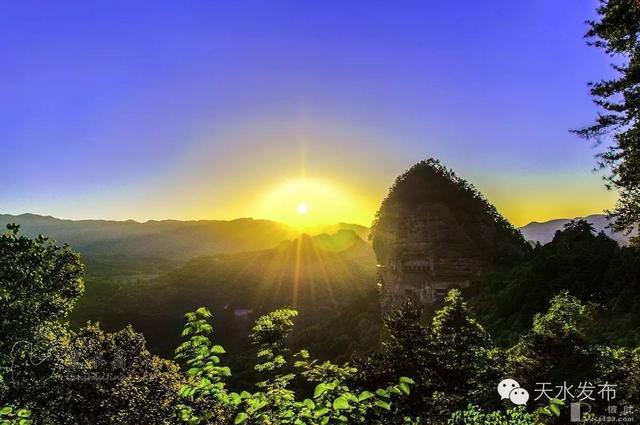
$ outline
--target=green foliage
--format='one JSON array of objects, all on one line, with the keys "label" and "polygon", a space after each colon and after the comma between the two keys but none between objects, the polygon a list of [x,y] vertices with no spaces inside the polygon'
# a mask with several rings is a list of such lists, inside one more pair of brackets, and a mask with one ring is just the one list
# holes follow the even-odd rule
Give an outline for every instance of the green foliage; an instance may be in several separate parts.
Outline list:
[{"label": "green foliage", "polygon": [[0,425],[32,425],[31,416],[31,411],[27,409],[17,409],[10,405],[8,406],[0,406]]},{"label": "green foliage", "polygon": [[[421,309],[409,302],[384,319],[388,335],[380,351],[352,365],[311,358],[308,350],[299,350],[291,343],[297,311],[285,307],[258,318],[249,337],[257,354],[256,375],[260,376],[255,388],[233,384],[225,349],[212,341],[211,313],[205,307],[186,314],[181,343],[176,351],[176,359],[185,367],[182,374],[175,363],[150,355],[142,336],[129,327],[117,332],[104,332],[98,325],[89,324],[74,332],[62,321],[82,286],[78,256],[42,238],[30,240],[19,235],[16,226],[0,240],[0,293],[8,308],[0,313],[3,335],[0,367],[11,374],[6,383],[0,379],[0,424],[165,424],[322,424],[345,423],[388,424],[411,423],[440,424],[555,424],[567,418],[561,402],[554,400],[546,407],[533,402],[528,408],[501,409],[494,385],[504,376],[515,377],[524,388],[533,388],[534,382],[591,379],[618,383],[619,406],[640,405],[640,348],[610,346],[592,341],[603,312],[595,308],[598,301],[613,312],[634,312],[639,298],[640,251],[635,248],[621,248],[603,234],[596,235],[588,223],[577,220],[558,233],[551,244],[536,248],[521,264],[469,291],[492,327],[507,327],[515,313],[524,318],[509,349],[496,349],[491,337],[457,290],[451,290],[426,325]],[[331,324],[336,329],[357,323],[347,307]],[[336,335],[331,328],[321,337]],[[43,315],[34,319],[31,309]],[[344,303],[355,310],[359,304]],[[496,305],[493,310],[482,301]]]},{"label": "green foliage", "polygon": [[10,225],[8,233],[0,235],[0,293],[2,304],[0,311],[0,368],[5,372],[6,382],[0,382],[0,404],[29,407],[10,411],[19,423],[29,420],[41,424],[75,424],[79,423],[108,424],[166,423],[172,412],[180,379],[177,367],[172,363],[151,355],[146,348],[144,338],[129,328],[113,333],[105,333],[96,325],[88,325],[75,332],[62,322],[83,290],[82,269],[78,256],[67,247],[60,247],[43,237],[32,239],[19,235],[17,226]]},{"label": "green foliage", "polygon": [[182,379],[176,364],[153,355],[146,349],[144,337],[129,327],[113,333],[103,332],[98,325],[89,324],[69,336],[69,343],[63,345],[52,354],[54,372],[40,393],[46,395],[47,417],[57,418],[59,423],[126,424],[151,423],[167,423],[178,400],[177,393]]},{"label": "green foliage", "polygon": [[[11,405],[4,405],[0,404],[0,425],[32,425],[31,416],[31,411],[27,409],[17,409]],[[5,390],[5,383],[2,374],[0,374],[0,388]]]},{"label": "green foliage", "polygon": [[[625,405],[636,406],[640,405],[640,348],[615,347],[603,346],[599,345],[590,347],[590,355],[594,358],[595,364],[595,369],[594,374],[602,382],[613,382],[618,385],[616,398],[619,402],[620,408],[624,408]],[[629,420],[635,422],[640,421],[640,413],[634,407]]]},{"label": "green foliage", "polygon": [[252,330],[251,339],[253,343],[258,349],[258,358],[263,362],[255,366],[258,372],[270,372],[274,373],[283,367],[286,363],[284,356],[287,350],[284,342],[291,332],[294,324],[293,319],[298,315],[297,311],[286,308],[282,308],[260,317],[256,322]]},{"label": "green foliage", "polygon": [[[27,406],[32,410],[34,422],[40,424],[66,424],[89,423],[99,425],[114,424],[169,423],[178,400],[177,392],[182,378],[176,365],[171,362],[150,354],[146,348],[143,336],[128,328],[112,333],[106,333],[94,324],[90,324],[75,332],[61,325],[49,328],[47,332],[39,336],[34,346],[28,347],[24,361],[12,364],[10,390],[6,397],[12,404]],[[37,350],[37,357],[33,357],[33,350]],[[47,347],[41,352],[40,347]]]},{"label": "green foliage", "polygon": [[225,378],[231,375],[229,367],[221,366],[220,356],[226,352],[221,346],[213,344],[208,336],[214,330],[206,320],[212,316],[206,308],[199,308],[194,312],[185,314],[185,323],[182,334],[183,338],[187,338],[176,350],[175,359],[186,366],[189,380],[179,388],[179,396],[183,402],[177,406],[178,414],[181,420],[189,424],[212,423],[223,423],[230,414],[230,409],[226,406],[233,406],[233,401],[225,387]]},{"label": "green foliage", "polygon": [[[208,310],[201,308],[195,312],[187,313],[183,336],[188,338],[176,351],[176,358],[188,366],[189,382],[178,391],[184,403],[178,407],[178,415],[183,422],[191,424],[214,423],[227,423],[232,419],[233,424],[293,424],[382,423],[383,416],[394,410],[393,401],[396,397],[411,394],[412,379],[404,377],[394,384],[372,391],[354,391],[344,381],[357,371],[348,365],[342,366],[310,359],[308,352],[302,351],[296,354],[295,368],[301,371],[299,376],[316,385],[310,397],[299,400],[290,385],[296,374],[288,370],[287,351],[285,340],[291,331],[297,312],[285,307],[261,317],[256,321],[251,338],[257,349],[258,363],[255,367],[265,378],[257,384],[258,391],[229,392],[224,381],[230,374],[228,368],[219,366],[220,360],[213,352],[214,346],[207,336],[212,330],[206,319],[210,317]],[[216,354],[224,352],[221,348],[215,348]]]},{"label": "green foliage", "polygon": [[[640,349],[596,345],[587,339],[592,328],[593,306],[557,287],[569,286],[584,296],[594,288],[568,284],[572,280],[564,278],[547,287],[546,297],[550,298],[545,312],[533,315],[530,327],[506,353],[496,348],[457,289],[449,292],[427,326],[422,323],[422,311],[410,302],[384,319],[389,336],[380,351],[353,365],[313,359],[305,349],[292,355],[290,340],[297,311],[283,307],[257,319],[250,337],[257,354],[256,372],[260,377],[256,388],[234,391],[230,384],[231,368],[223,363],[225,348],[212,342],[211,312],[203,307],[185,315],[182,344],[176,349],[176,359],[185,366],[182,375],[175,364],[151,355],[145,347],[145,339],[130,328],[108,334],[92,323],[74,332],[65,324],[50,320],[29,323],[22,331],[29,338],[4,355],[10,363],[10,382],[0,382],[1,423],[73,424],[78,423],[106,424],[170,423],[209,424],[305,424],[360,423],[374,424],[419,423],[521,424],[558,423],[564,413],[559,403],[542,406],[529,413],[522,408],[500,411],[494,385],[506,373],[531,389],[535,380],[571,380],[573,372],[620,384],[620,405],[640,404]],[[612,263],[623,257],[635,265],[636,249],[622,250],[602,235],[594,235],[587,223],[575,222],[558,234],[550,246],[538,248],[529,259],[541,273],[568,269],[583,278],[579,269],[599,255]],[[15,277],[38,267],[17,261]],[[16,316],[28,316],[28,311],[16,310]],[[15,251],[4,251],[9,258],[15,258]],[[478,407],[466,407],[471,399]]]},{"label": "green foliage", "polygon": [[39,326],[64,318],[72,308],[76,300],[83,293],[82,268],[78,255],[70,250],[68,246],[60,247],[53,242],[42,236],[32,239],[19,234],[19,225],[7,225],[8,232],[0,233],[0,356],[6,355],[15,341],[21,339],[29,339],[32,332]]},{"label": "green foliage", "polygon": [[580,327],[584,322],[590,318],[586,306],[581,303],[578,299],[572,296],[566,290],[554,296],[551,300],[549,308],[545,314],[536,314],[533,319],[533,331],[536,335],[550,339],[560,340],[564,340],[573,336],[579,337],[583,335]]},{"label": "green foliage", "polygon": [[595,376],[589,373],[594,370],[593,358],[589,354],[588,343],[584,338],[581,329],[589,321],[589,313],[587,308],[576,298],[564,291],[553,297],[546,313],[535,315],[532,329],[523,335],[515,345],[509,349],[506,367],[507,373],[525,387],[533,388],[536,382],[550,382],[579,380],[585,376]]},{"label": "green foliage", "polygon": [[485,412],[477,406],[469,404],[465,410],[459,410],[453,413],[447,421],[447,425],[541,425],[553,423],[561,414],[561,410],[565,403],[557,399],[551,399],[548,405],[537,409],[532,413],[528,413],[524,407],[518,407],[507,409],[504,413],[500,411]]},{"label": "green foliage", "polygon": [[509,409],[504,413],[496,411],[486,413],[476,406],[470,404],[466,410],[461,410],[454,412],[448,420],[446,425],[539,425],[535,421],[532,414],[528,413],[525,409],[521,407]]},{"label": "green foliage", "polygon": [[437,391],[447,394],[445,406],[442,413],[446,414],[467,400],[487,401],[495,391],[493,384],[498,381],[500,368],[499,353],[495,348],[490,336],[472,315],[459,290],[451,289],[445,298],[443,308],[436,312],[432,322],[429,342],[430,362],[442,382],[437,383]]},{"label": "green foliage", "polygon": [[[511,262],[519,258],[530,249],[522,236],[472,184],[457,176],[452,170],[447,168],[436,159],[431,158],[417,163],[396,179],[382,203],[372,224],[370,236],[375,249],[380,243],[380,236],[384,233],[383,229],[393,227],[400,218],[402,211],[410,211],[422,205],[444,204],[473,244],[478,247],[478,251],[492,261],[501,262]],[[489,222],[496,233],[489,237],[486,232],[486,226]]]},{"label": "green foliage", "polygon": [[469,301],[479,313],[479,319],[501,346],[513,345],[531,326],[534,315],[546,310],[552,297],[563,290],[568,291],[589,308],[592,320],[580,331],[589,339],[604,344],[640,345],[640,335],[627,330],[640,325],[640,317],[637,313],[640,308],[640,251],[635,248],[622,248],[604,234],[595,234],[590,223],[580,220],[568,224],[562,231],[558,231],[551,242],[538,248],[520,264],[507,270],[498,271],[486,276],[473,291],[469,291]]},{"label": "green foliage", "polygon": [[[195,258],[170,270],[173,264],[150,258],[86,257],[86,291],[70,317],[74,326],[80,326],[88,320],[99,321],[105,329],[115,330],[130,324],[145,335],[150,351],[169,358],[179,344],[183,313],[204,305],[216,316],[216,340],[230,352],[225,361],[235,372],[228,382],[233,385],[254,381],[255,373],[249,361],[255,357],[246,337],[248,325],[261,315],[293,302],[306,313],[299,319],[289,341],[292,349],[308,348],[317,356],[345,362],[357,351],[368,351],[378,343],[382,323],[375,280],[375,257],[369,244],[358,238],[352,238],[352,243],[339,252],[322,248],[337,235],[325,235],[291,242],[274,243],[274,248],[260,251],[223,254]],[[249,311],[248,317],[236,317],[233,312],[239,309]]]},{"label": "green foliage", "polygon": [[422,312],[410,302],[388,316],[384,321],[390,336],[381,351],[370,356],[359,365],[363,372],[352,378],[357,386],[391,384],[396,376],[409,375],[416,381],[415,390],[405,399],[399,401],[402,411],[410,415],[446,419],[452,411],[463,408],[471,398],[480,402],[495,400],[495,385],[500,375],[500,353],[493,346],[490,336],[474,318],[458,290],[451,290],[444,300],[444,307],[436,313],[430,326],[424,326],[419,321]]},{"label": "green foliage", "polygon": [[595,124],[575,132],[583,137],[601,142],[606,137],[608,149],[600,155],[599,166],[609,168],[608,187],[617,189],[621,193],[613,213],[616,217],[615,227],[619,229],[630,229],[640,221],[640,156],[638,152],[640,144],[640,3],[636,0],[600,0],[600,6],[597,10],[599,20],[589,21],[590,28],[586,35],[591,44],[601,49],[615,60],[611,67],[617,72],[616,78],[591,83],[590,87],[594,102],[600,109]]}]

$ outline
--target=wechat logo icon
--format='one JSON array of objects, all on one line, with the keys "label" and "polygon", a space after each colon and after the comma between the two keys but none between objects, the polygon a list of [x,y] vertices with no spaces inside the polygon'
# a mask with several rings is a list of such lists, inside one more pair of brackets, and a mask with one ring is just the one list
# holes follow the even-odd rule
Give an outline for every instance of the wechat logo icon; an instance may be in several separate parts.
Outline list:
[{"label": "wechat logo icon", "polygon": [[497,390],[502,400],[509,399],[513,404],[518,405],[525,405],[529,399],[529,394],[527,390],[523,388],[522,389],[516,380],[510,379],[503,379],[498,385]]}]

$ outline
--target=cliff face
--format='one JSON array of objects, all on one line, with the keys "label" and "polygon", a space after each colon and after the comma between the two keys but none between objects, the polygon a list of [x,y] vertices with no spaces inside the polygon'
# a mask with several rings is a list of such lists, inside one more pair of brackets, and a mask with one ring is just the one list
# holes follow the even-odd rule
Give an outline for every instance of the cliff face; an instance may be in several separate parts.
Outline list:
[{"label": "cliff face", "polygon": [[383,202],[373,225],[371,236],[378,263],[378,275],[383,309],[387,311],[407,298],[412,298],[423,304],[431,304],[445,295],[448,290],[454,287],[468,287],[478,280],[482,272],[502,261],[509,261],[522,255],[527,250],[527,245],[517,231],[470,185],[434,160],[429,160],[418,164],[397,179],[388,196]]}]

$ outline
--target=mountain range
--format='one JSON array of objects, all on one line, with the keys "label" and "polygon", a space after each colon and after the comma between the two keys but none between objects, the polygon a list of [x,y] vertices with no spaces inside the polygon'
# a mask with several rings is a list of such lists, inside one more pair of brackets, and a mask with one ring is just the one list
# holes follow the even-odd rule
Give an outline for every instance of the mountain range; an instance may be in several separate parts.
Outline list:
[{"label": "mountain range", "polygon": [[[99,220],[68,220],[28,213],[19,215],[0,214],[0,229],[11,223],[21,224],[21,232],[31,237],[41,234],[57,241],[67,243],[82,254],[84,261],[89,263],[89,271],[100,269],[104,272],[110,268],[127,269],[134,264],[134,270],[147,269],[163,271],[193,258],[220,254],[259,251],[274,248],[284,241],[291,241],[300,236],[301,231],[279,222],[249,218],[241,218],[233,220],[207,220],[189,221],[169,220],[138,222],[131,220],[121,221]],[[538,242],[544,245],[552,240],[556,232],[563,229],[569,221],[584,219],[592,224],[596,232],[603,232],[623,246],[628,245],[630,238],[638,234],[637,229],[630,233],[612,231],[609,227],[610,221],[605,214],[594,214],[583,217],[556,219],[544,222],[532,222],[519,228],[525,239],[533,243]],[[327,251],[340,251],[351,244],[353,234],[364,241],[368,240],[369,228],[358,224],[338,223],[315,226],[305,229],[305,233],[313,236],[316,245]]]},{"label": "mountain range", "polygon": [[[132,220],[121,221],[99,220],[68,220],[27,213],[19,215],[0,214],[0,228],[9,223],[19,223],[23,233],[32,237],[41,234],[53,239],[67,243],[86,256],[99,256],[123,254],[151,258],[162,258],[168,260],[187,260],[198,256],[225,253],[257,251],[275,247],[283,241],[292,240],[300,235],[300,231],[285,224],[267,220],[244,218],[232,220],[206,220],[190,221],[168,220],[139,222]],[[602,232],[622,245],[628,245],[630,237],[637,236],[637,229],[629,234],[612,231],[609,227],[610,221],[605,214],[594,214],[583,217],[556,219],[544,222],[532,222],[519,228],[526,240],[546,244],[552,240],[556,231],[561,230],[569,221],[584,219],[592,224],[596,232]],[[363,240],[367,240],[369,228],[358,224],[339,223],[318,225],[305,229],[305,233],[312,235],[333,234],[341,230],[351,230]]]},{"label": "mountain range", "polygon": [[[123,221],[95,220],[67,220],[32,214],[10,215],[0,213],[0,228],[4,228],[8,223],[20,224],[22,233],[32,237],[42,234],[57,241],[67,243],[84,256],[105,256],[122,255],[162,259],[174,261],[185,261],[194,257],[224,253],[258,251],[275,247],[283,241],[292,240],[300,235],[299,230],[278,222],[248,218],[241,218],[233,220],[209,220],[189,221],[167,220],[158,221],[152,220],[142,223],[131,220]],[[335,233],[341,230],[351,230],[365,241],[369,228],[355,224],[339,223],[327,225],[317,225],[304,230],[307,234],[316,235],[327,233]]]},{"label": "mountain range", "polygon": [[616,241],[623,246],[628,245],[631,237],[637,236],[637,229],[628,234],[624,232],[615,232],[608,227],[611,223],[607,216],[603,214],[595,214],[584,217],[578,217],[571,219],[557,219],[544,222],[532,222],[520,228],[519,229],[527,241],[539,242],[544,245],[552,240],[556,232],[563,229],[565,225],[572,221],[584,220],[592,224],[595,232],[604,232],[607,236]]},{"label": "mountain range", "polygon": [[[0,215],[0,226],[15,222],[21,225],[21,232],[32,237],[41,234],[69,245],[80,253],[85,267],[85,294],[78,302],[70,319],[74,326],[80,326],[89,320],[99,321],[105,330],[115,330],[130,324],[145,335],[150,349],[154,352],[169,356],[180,339],[180,324],[183,313],[203,305],[213,310],[217,327],[216,340],[242,354],[230,359],[240,371],[250,348],[246,339],[247,327],[258,315],[283,305],[292,305],[301,311],[299,326],[293,336],[293,342],[311,348],[319,357],[348,359],[351,354],[375,346],[381,330],[381,319],[376,280],[376,259],[368,239],[369,228],[363,226],[343,223],[316,226],[305,234],[282,223],[244,218],[233,220],[180,221],[172,220],[147,222],[90,220],[73,221],[29,214],[17,215]],[[519,229],[527,240],[548,243],[571,219],[561,219],[540,223],[531,223]],[[598,231],[603,231],[622,245],[629,243],[629,235],[611,232],[605,215],[592,215],[584,218]],[[338,328],[343,329],[338,340],[334,337]]]},{"label": "mountain range", "polygon": [[[32,237],[42,234],[52,239],[67,243],[91,263],[99,257],[104,264],[106,259],[126,256],[130,258],[144,258],[147,265],[153,259],[166,263],[178,264],[196,257],[226,253],[249,252],[274,248],[284,241],[291,241],[301,234],[300,230],[275,221],[247,218],[231,220],[206,220],[190,221],[168,220],[139,222],[132,220],[121,221],[99,220],[69,220],[27,213],[19,215],[0,214],[0,229],[11,223],[20,224],[22,233]],[[546,244],[552,240],[556,232],[573,220],[584,219],[592,224],[596,232],[602,232],[622,245],[628,245],[630,238],[637,235],[637,229],[630,233],[615,232],[608,228],[610,221],[605,214],[595,214],[583,217],[556,219],[544,222],[532,222],[519,228],[526,240]],[[316,243],[326,250],[341,251],[343,244],[350,245],[349,232],[342,233],[343,242],[339,237],[328,237],[347,229],[363,240],[368,240],[369,228],[358,224],[338,223],[315,226],[305,229],[305,233],[314,236]]]}]

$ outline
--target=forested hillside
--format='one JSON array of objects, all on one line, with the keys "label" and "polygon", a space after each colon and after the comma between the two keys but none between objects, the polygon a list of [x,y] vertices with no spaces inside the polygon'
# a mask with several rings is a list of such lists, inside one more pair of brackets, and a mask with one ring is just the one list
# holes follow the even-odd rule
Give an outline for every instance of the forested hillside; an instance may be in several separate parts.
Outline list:
[{"label": "forested hillside", "polygon": [[[581,379],[585,375],[596,385],[615,381],[619,387],[617,400],[624,405],[637,403],[640,384],[635,372],[640,362],[637,349],[598,344],[589,335],[598,314],[579,287],[565,287],[569,280],[560,280],[540,297],[540,307],[510,343],[496,344],[489,327],[501,334],[497,313],[489,324],[468,305],[460,291],[452,289],[432,315],[409,303],[385,318],[384,344],[362,340],[362,336],[377,338],[375,328],[367,329],[379,311],[367,310],[375,301],[356,287],[327,285],[317,258],[335,267],[336,261],[357,272],[358,238],[352,244],[354,263],[313,248],[312,238],[303,238],[272,251],[244,254],[229,263],[230,274],[256,278],[266,272],[274,260],[300,253],[300,263],[311,272],[296,274],[296,268],[285,267],[278,285],[262,288],[259,280],[256,288],[223,275],[217,280],[216,258],[203,258],[169,275],[170,279],[141,298],[135,307],[143,315],[156,309],[150,293],[166,300],[160,308],[186,308],[191,304],[206,304],[207,297],[239,289],[243,295],[213,317],[204,306],[187,315],[176,355],[177,364],[155,356],[146,349],[144,336],[128,328],[110,333],[93,324],[73,330],[62,322],[83,291],[82,268],[78,256],[43,239],[34,240],[20,236],[15,226],[0,237],[2,297],[0,360],[5,370],[0,414],[9,424],[142,423],[286,423],[288,415],[308,418],[310,423],[358,423],[469,424],[465,418],[492,418],[502,424],[563,423],[562,402],[554,399],[532,403],[528,412],[522,407],[487,413],[501,407],[494,385],[508,375],[527,388],[533,388],[538,380]],[[603,253],[618,245],[604,236],[593,236],[589,227],[579,222],[563,232],[549,252],[534,251],[530,260],[550,269],[555,263],[557,250]],[[331,358],[333,348],[345,354],[350,347],[330,347],[341,339],[376,347],[375,352],[356,354],[354,366],[315,361],[301,345]],[[239,324],[228,321],[239,310],[270,308],[272,303],[297,300],[300,311],[283,308]],[[332,307],[316,305],[313,288],[323,297],[333,292],[336,305],[329,320],[322,322]],[[180,282],[208,278],[203,289],[197,285],[180,288]],[[308,289],[295,292],[295,275],[305,279]],[[623,252],[631,258],[640,257],[635,247]],[[152,324],[158,330],[170,324],[162,321]],[[249,334],[246,345],[233,343]],[[594,402],[594,409],[604,409],[605,402]],[[523,278],[523,286],[532,292],[534,288]],[[295,334],[296,317],[303,328]],[[508,299],[527,304],[526,297]],[[151,323],[147,333],[154,338]],[[477,406],[467,406],[471,398]],[[583,300],[569,293],[574,290]]]},{"label": "forested hillside", "polygon": [[586,334],[592,341],[609,344],[635,346],[640,344],[640,257],[637,247],[622,247],[603,233],[596,233],[592,225],[585,221],[569,222],[562,231],[558,231],[550,243],[537,247],[522,263],[512,268],[495,272],[486,276],[482,284],[469,290],[469,296],[487,327],[498,340],[506,343],[513,342],[526,329],[531,326],[533,315],[543,310],[553,294],[561,290],[567,290],[582,301],[592,306],[593,317]]},{"label": "forested hillside", "polygon": [[[64,220],[47,216],[31,214],[14,215],[0,214],[0,225],[5,226],[11,223],[19,224],[26,235],[35,237],[42,233],[50,238],[68,243],[72,248],[88,256],[111,257],[131,256],[172,261],[184,261],[199,256],[226,253],[254,251],[273,248],[283,241],[292,239],[298,236],[300,231],[284,224],[272,221],[243,218],[228,221],[220,220],[181,221],[175,220],[149,221],[142,223],[131,220],[123,221],[95,220]],[[317,225],[305,231],[311,234],[334,233],[342,229],[352,230],[365,238],[368,228],[353,224],[340,224]]]},{"label": "forested hillside", "polygon": [[[250,347],[246,332],[251,322],[261,315],[282,306],[293,306],[302,313],[292,337],[292,343],[309,345],[320,357],[346,360],[356,351],[369,351],[378,343],[381,321],[375,274],[375,260],[370,245],[352,231],[344,230],[333,235],[301,236],[291,241],[282,242],[274,249],[252,252],[198,257],[176,268],[166,269],[166,263],[149,263],[158,275],[139,273],[136,281],[133,274],[119,276],[114,264],[93,264],[92,270],[101,270],[88,277],[86,292],[70,317],[77,328],[88,320],[99,321],[106,330],[117,330],[129,324],[144,334],[152,351],[169,357],[180,338],[181,318],[185,312],[204,305],[212,311],[220,324],[218,338],[237,355]],[[239,360],[237,371],[244,367]]]},{"label": "forested hillside", "polygon": [[603,232],[610,238],[616,241],[623,246],[629,245],[631,239],[639,234],[635,228],[629,231],[621,230],[615,230],[613,227],[615,220],[610,218],[605,214],[593,214],[588,216],[571,219],[564,219],[560,218],[544,222],[533,222],[524,226],[519,229],[525,238],[525,239],[534,243],[538,242],[543,245],[550,242],[554,237],[556,232],[563,229],[563,227],[573,221],[583,220],[591,224],[596,232]]}]

